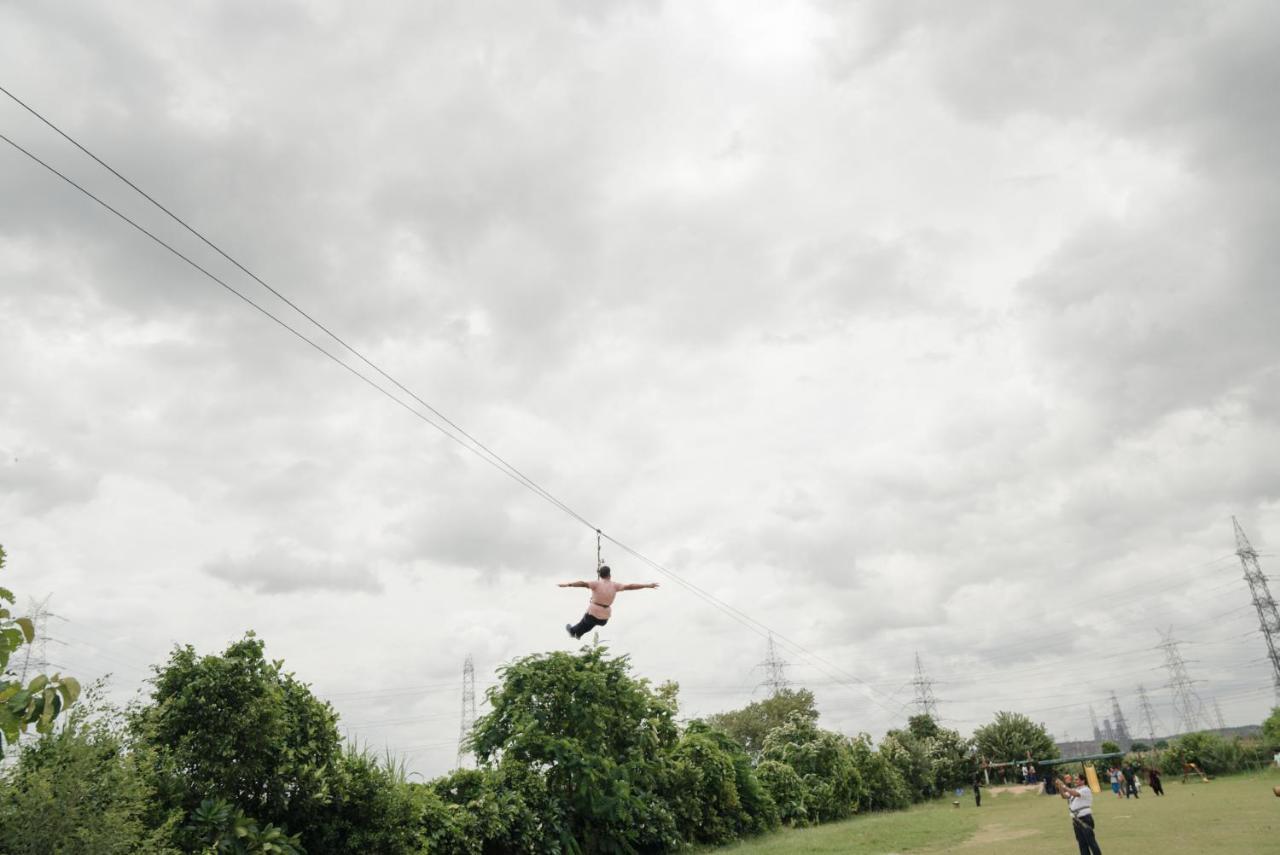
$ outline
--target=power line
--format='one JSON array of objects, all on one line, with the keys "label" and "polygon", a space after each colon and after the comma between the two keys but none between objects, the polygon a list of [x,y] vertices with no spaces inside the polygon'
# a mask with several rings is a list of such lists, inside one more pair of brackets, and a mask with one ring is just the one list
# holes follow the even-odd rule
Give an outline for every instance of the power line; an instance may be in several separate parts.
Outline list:
[{"label": "power line", "polygon": [[[194,229],[35,110],[1,86],[5,94],[207,244],[296,311],[452,428],[448,428],[419,411],[375,381],[328,351],[319,344],[230,284],[24,147],[0,133],[0,139],[150,239],[387,398],[598,534],[655,569],[758,634],[767,635],[769,627],[683,578],[669,569],[609,535],[463,430],[433,407],[401,384],[312,317],[249,271]],[[846,672],[795,642],[775,633],[783,643],[851,683],[876,691],[869,683]],[[875,703],[892,712],[885,704],[871,697]]]}]

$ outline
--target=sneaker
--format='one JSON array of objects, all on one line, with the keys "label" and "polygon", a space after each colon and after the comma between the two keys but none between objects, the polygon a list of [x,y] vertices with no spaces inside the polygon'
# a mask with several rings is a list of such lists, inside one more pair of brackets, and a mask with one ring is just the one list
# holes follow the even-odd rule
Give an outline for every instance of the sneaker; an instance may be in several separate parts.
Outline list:
[{"label": "sneaker", "polygon": [[572,637],[576,639],[577,637],[573,632],[573,628],[571,624],[566,624],[565,627],[567,633]]}]

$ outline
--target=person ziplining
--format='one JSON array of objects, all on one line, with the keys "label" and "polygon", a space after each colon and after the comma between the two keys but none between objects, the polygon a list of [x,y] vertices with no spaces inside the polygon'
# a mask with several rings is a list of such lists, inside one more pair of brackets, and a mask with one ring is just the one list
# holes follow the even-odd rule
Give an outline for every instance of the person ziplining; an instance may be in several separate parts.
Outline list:
[{"label": "person ziplining", "polygon": [[567,588],[573,587],[590,589],[589,605],[585,614],[578,624],[565,624],[566,632],[575,639],[579,639],[593,628],[606,625],[611,616],[611,606],[618,592],[654,588],[660,587],[657,582],[620,584],[611,579],[611,567],[602,564],[598,569],[598,579],[590,581],[578,581],[559,583],[558,587]]}]

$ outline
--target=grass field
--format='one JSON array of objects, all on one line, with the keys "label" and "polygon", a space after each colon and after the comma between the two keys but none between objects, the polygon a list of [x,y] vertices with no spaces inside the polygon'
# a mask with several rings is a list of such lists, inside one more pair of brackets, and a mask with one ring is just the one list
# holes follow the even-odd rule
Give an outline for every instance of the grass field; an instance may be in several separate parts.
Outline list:
[{"label": "grass field", "polygon": [[[906,812],[870,815],[811,829],[790,830],[715,851],[740,855],[778,855],[794,853],[848,853],[852,855],[886,855],[890,853],[971,852],[986,855],[1021,855],[1025,853],[1074,855],[1078,852],[1064,800],[1031,793],[984,792],[982,808],[975,808],[970,794],[955,809],[950,800],[918,806]],[[1139,800],[1117,799],[1107,791],[1095,796],[1095,814],[1099,842],[1104,853],[1212,853],[1216,855],[1262,855],[1280,852],[1280,801],[1271,790],[1280,783],[1280,769],[1258,774],[1221,778],[1208,783],[1180,783],[1177,778],[1167,782],[1163,799],[1151,795],[1145,787]]]}]

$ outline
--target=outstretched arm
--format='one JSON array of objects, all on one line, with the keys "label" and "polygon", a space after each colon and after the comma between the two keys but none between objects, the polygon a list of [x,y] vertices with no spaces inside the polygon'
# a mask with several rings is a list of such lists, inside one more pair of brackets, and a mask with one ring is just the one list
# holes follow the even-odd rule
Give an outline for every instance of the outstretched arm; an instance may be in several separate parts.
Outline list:
[{"label": "outstretched arm", "polygon": [[620,586],[619,590],[626,591],[632,590],[651,589],[659,587],[659,583],[652,582],[650,583],[631,583]]},{"label": "outstretched arm", "polygon": [[574,587],[585,588],[589,587],[588,583],[584,581],[571,581],[573,582],[559,583],[558,587],[566,588],[567,587]]}]

